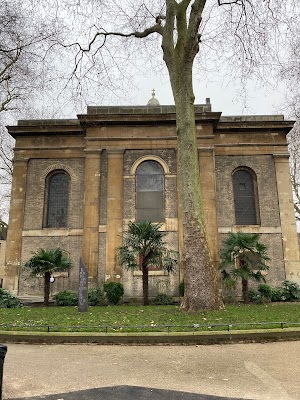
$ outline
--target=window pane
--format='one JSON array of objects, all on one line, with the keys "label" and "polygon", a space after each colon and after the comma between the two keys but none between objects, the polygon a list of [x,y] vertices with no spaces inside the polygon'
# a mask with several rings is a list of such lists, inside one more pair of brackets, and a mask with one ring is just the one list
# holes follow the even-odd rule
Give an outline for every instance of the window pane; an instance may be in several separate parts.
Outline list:
[{"label": "window pane", "polygon": [[138,168],[137,173],[139,175],[146,175],[163,174],[163,170],[161,166],[158,162],[149,160],[151,161],[145,161],[140,164]]},{"label": "window pane", "polygon": [[234,203],[235,209],[235,216],[237,225],[253,225],[257,224],[257,215],[255,203],[255,194],[253,180],[252,176],[250,172],[245,170],[239,170],[234,173],[233,178]]},{"label": "window pane", "polygon": [[48,204],[47,223],[47,227],[52,228],[65,227],[67,226],[68,212],[69,185],[69,178],[67,174],[63,173],[58,173],[49,178],[48,185]]},{"label": "window pane", "polygon": [[162,167],[155,161],[146,161],[141,163],[136,172],[136,200],[137,220],[145,220],[155,222],[164,222],[164,214],[163,210],[164,206],[164,175]]},{"label": "window pane", "polygon": [[154,161],[146,161],[141,163],[137,170],[137,183],[136,181],[137,186],[136,191],[163,191],[163,183],[164,175],[162,167],[158,163]]},{"label": "window pane", "polygon": [[146,192],[149,191],[162,191],[163,189],[163,175],[138,175],[137,178],[137,190]]},{"label": "window pane", "polygon": [[157,208],[161,208],[161,207],[163,203],[163,192],[137,192],[136,200],[136,207],[139,208],[150,208],[148,209]]},{"label": "window pane", "polygon": [[137,209],[137,221],[143,221],[158,222],[162,222],[164,219],[163,214],[163,210],[161,209]]}]

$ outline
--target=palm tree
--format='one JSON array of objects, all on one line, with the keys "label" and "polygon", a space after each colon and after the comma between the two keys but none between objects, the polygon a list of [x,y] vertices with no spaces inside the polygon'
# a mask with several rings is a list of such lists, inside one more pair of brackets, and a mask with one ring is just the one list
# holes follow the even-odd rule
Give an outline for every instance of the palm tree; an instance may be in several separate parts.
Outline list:
[{"label": "palm tree", "polygon": [[268,270],[269,266],[265,263],[270,260],[267,254],[267,247],[259,241],[259,234],[252,234],[239,232],[237,233],[230,233],[227,239],[222,242],[223,246],[221,252],[221,272],[224,283],[228,285],[236,285],[236,280],[241,279],[242,287],[242,296],[245,303],[249,303],[248,286],[248,281],[253,280],[257,282],[261,281],[266,282],[262,272]]},{"label": "palm tree", "polygon": [[163,240],[167,233],[160,230],[162,224],[156,224],[146,221],[141,221],[134,223],[129,221],[128,232],[124,235],[123,246],[118,248],[119,262],[125,268],[133,270],[141,268],[142,272],[143,288],[143,305],[149,305],[148,286],[148,272],[149,266],[158,266],[170,272],[174,271],[175,264],[177,263],[177,253],[168,249],[167,244]]},{"label": "palm tree", "polygon": [[62,249],[58,248],[50,249],[45,249],[41,248],[24,264],[24,268],[30,270],[30,276],[35,278],[40,276],[44,276],[44,305],[49,307],[50,283],[50,279],[51,275],[55,272],[65,272],[69,271],[73,267],[72,262],[68,255],[64,253]]}]

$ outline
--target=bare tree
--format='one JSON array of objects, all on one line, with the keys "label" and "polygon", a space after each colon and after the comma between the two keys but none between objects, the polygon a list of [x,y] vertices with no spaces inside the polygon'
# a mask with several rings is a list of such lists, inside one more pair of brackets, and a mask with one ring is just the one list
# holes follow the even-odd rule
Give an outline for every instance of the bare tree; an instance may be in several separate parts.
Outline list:
[{"label": "bare tree", "polygon": [[[200,56],[204,57],[207,49],[215,47],[221,59],[228,58],[231,67],[240,70],[241,77],[247,76],[264,60],[268,59],[268,50],[278,35],[276,17],[282,10],[281,2],[254,0],[205,0],[127,1],[124,6],[115,0],[101,2],[85,1],[85,13],[90,6],[93,10],[94,20],[75,42],[68,45],[64,43],[65,48],[75,52],[75,61],[72,75],[78,82],[94,73],[94,80],[98,76],[111,79],[109,66],[105,62],[111,63],[124,72],[129,65],[120,58],[120,45],[127,50],[127,61],[147,50],[162,57],[168,71],[176,108],[176,122],[178,145],[178,184],[182,209],[184,250],[185,294],[183,309],[192,310],[207,308],[218,308],[222,305],[219,296],[219,278],[210,258],[203,215],[202,197],[200,185],[194,109],[193,70],[195,60],[201,45],[202,49]],[[142,39],[143,47],[139,51],[134,48],[137,42],[133,39]],[[225,49],[231,50],[225,53]]]},{"label": "bare tree", "polygon": [[12,176],[12,169],[13,147],[13,139],[9,135],[6,129],[2,126],[0,126],[0,218],[6,219],[8,215],[9,204],[10,198],[11,182]]},{"label": "bare tree", "polygon": [[18,108],[25,107],[25,102],[31,93],[42,86],[46,68],[44,56],[51,41],[55,36],[57,32],[55,24],[40,13],[36,13],[36,9],[35,5],[27,1],[14,0],[10,1],[6,0],[1,0],[0,3],[0,103],[0,112],[5,111],[14,110]]},{"label": "bare tree", "polygon": [[33,106],[37,94],[47,89],[50,69],[50,62],[46,58],[47,52],[53,43],[53,39],[58,37],[57,18],[52,18],[44,12],[42,2],[32,2],[25,0],[0,0],[0,112],[1,116],[0,123],[0,215],[4,216],[8,214],[12,168],[13,146],[13,141],[4,126],[13,119],[29,113]]},{"label": "bare tree", "polygon": [[288,137],[289,141],[290,162],[291,174],[291,179],[293,191],[294,199],[294,206],[295,214],[297,221],[300,221],[300,122],[298,119]]},{"label": "bare tree", "polygon": [[291,178],[294,200],[294,208],[297,221],[300,221],[300,89],[300,35],[299,26],[300,12],[299,7],[294,12],[292,16],[286,20],[286,32],[285,30],[286,43],[285,56],[280,63],[279,77],[286,85],[287,91],[285,104],[284,104],[290,115],[297,119],[294,127],[288,135],[290,158]]}]

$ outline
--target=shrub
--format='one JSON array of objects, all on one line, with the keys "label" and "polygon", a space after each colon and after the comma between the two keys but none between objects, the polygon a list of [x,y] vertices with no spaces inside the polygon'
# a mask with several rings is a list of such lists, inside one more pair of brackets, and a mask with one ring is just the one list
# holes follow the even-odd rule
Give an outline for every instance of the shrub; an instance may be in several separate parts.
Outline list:
[{"label": "shrub", "polygon": [[159,294],[155,297],[154,302],[154,304],[157,305],[172,305],[174,302],[173,298],[170,296],[166,294]]},{"label": "shrub", "polygon": [[88,290],[88,302],[90,306],[98,306],[102,304],[103,304],[103,294],[101,288],[97,287],[98,288],[92,288]]},{"label": "shrub", "polygon": [[263,304],[264,300],[262,294],[259,292],[253,289],[249,289],[248,295],[249,297],[249,301],[258,304]]},{"label": "shrub", "polygon": [[107,282],[103,284],[104,290],[106,297],[109,303],[115,305],[117,304],[123,295],[124,293],[123,285],[121,283],[117,282]]},{"label": "shrub", "polygon": [[55,300],[55,305],[60,306],[76,306],[78,303],[78,294],[75,292],[65,290],[67,291],[63,291],[59,292],[53,296],[54,302]]},{"label": "shrub", "polygon": [[19,308],[23,306],[22,302],[14,296],[8,291],[4,290],[5,289],[0,288],[0,308]]},{"label": "shrub", "polygon": [[272,290],[271,286],[270,286],[266,284],[260,284],[258,287],[258,291],[264,299],[270,301],[272,297]]},{"label": "shrub", "polygon": [[272,292],[271,299],[272,302],[278,302],[285,301],[286,299],[284,294],[283,289],[282,287],[274,287],[276,288],[272,288]]},{"label": "shrub", "polygon": [[184,297],[184,281],[181,281],[179,284],[179,295],[180,297]]},{"label": "shrub", "polygon": [[285,296],[285,301],[296,301],[300,299],[300,286],[295,282],[293,282],[286,280],[282,283],[283,292],[284,298]]}]

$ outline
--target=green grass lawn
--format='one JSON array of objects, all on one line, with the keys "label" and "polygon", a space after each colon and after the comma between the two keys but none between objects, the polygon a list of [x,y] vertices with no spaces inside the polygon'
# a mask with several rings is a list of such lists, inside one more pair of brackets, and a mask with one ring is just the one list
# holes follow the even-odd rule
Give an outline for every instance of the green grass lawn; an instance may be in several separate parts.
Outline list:
[{"label": "green grass lawn", "polygon": [[[0,309],[0,330],[13,330],[46,331],[50,325],[50,331],[125,332],[148,331],[182,331],[205,330],[227,330],[229,325],[234,325],[229,329],[247,329],[262,328],[254,323],[265,322],[264,328],[271,328],[280,327],[280,325],[272,325],[271,322],[287,322],[289,326],[297,326],[290,323],[300,323],[300,303],[270,303],[265,305],[229,305],[223,310],[217,311],[181,312],[178,306],[125,306],[89,307],[88,313],[78,313],[77,307],[38,307],[34,308],[27,307],[15,309]],[[224,324],[221,328],[218,324]],[[246,326],[241,324],[251,324]]]}]

